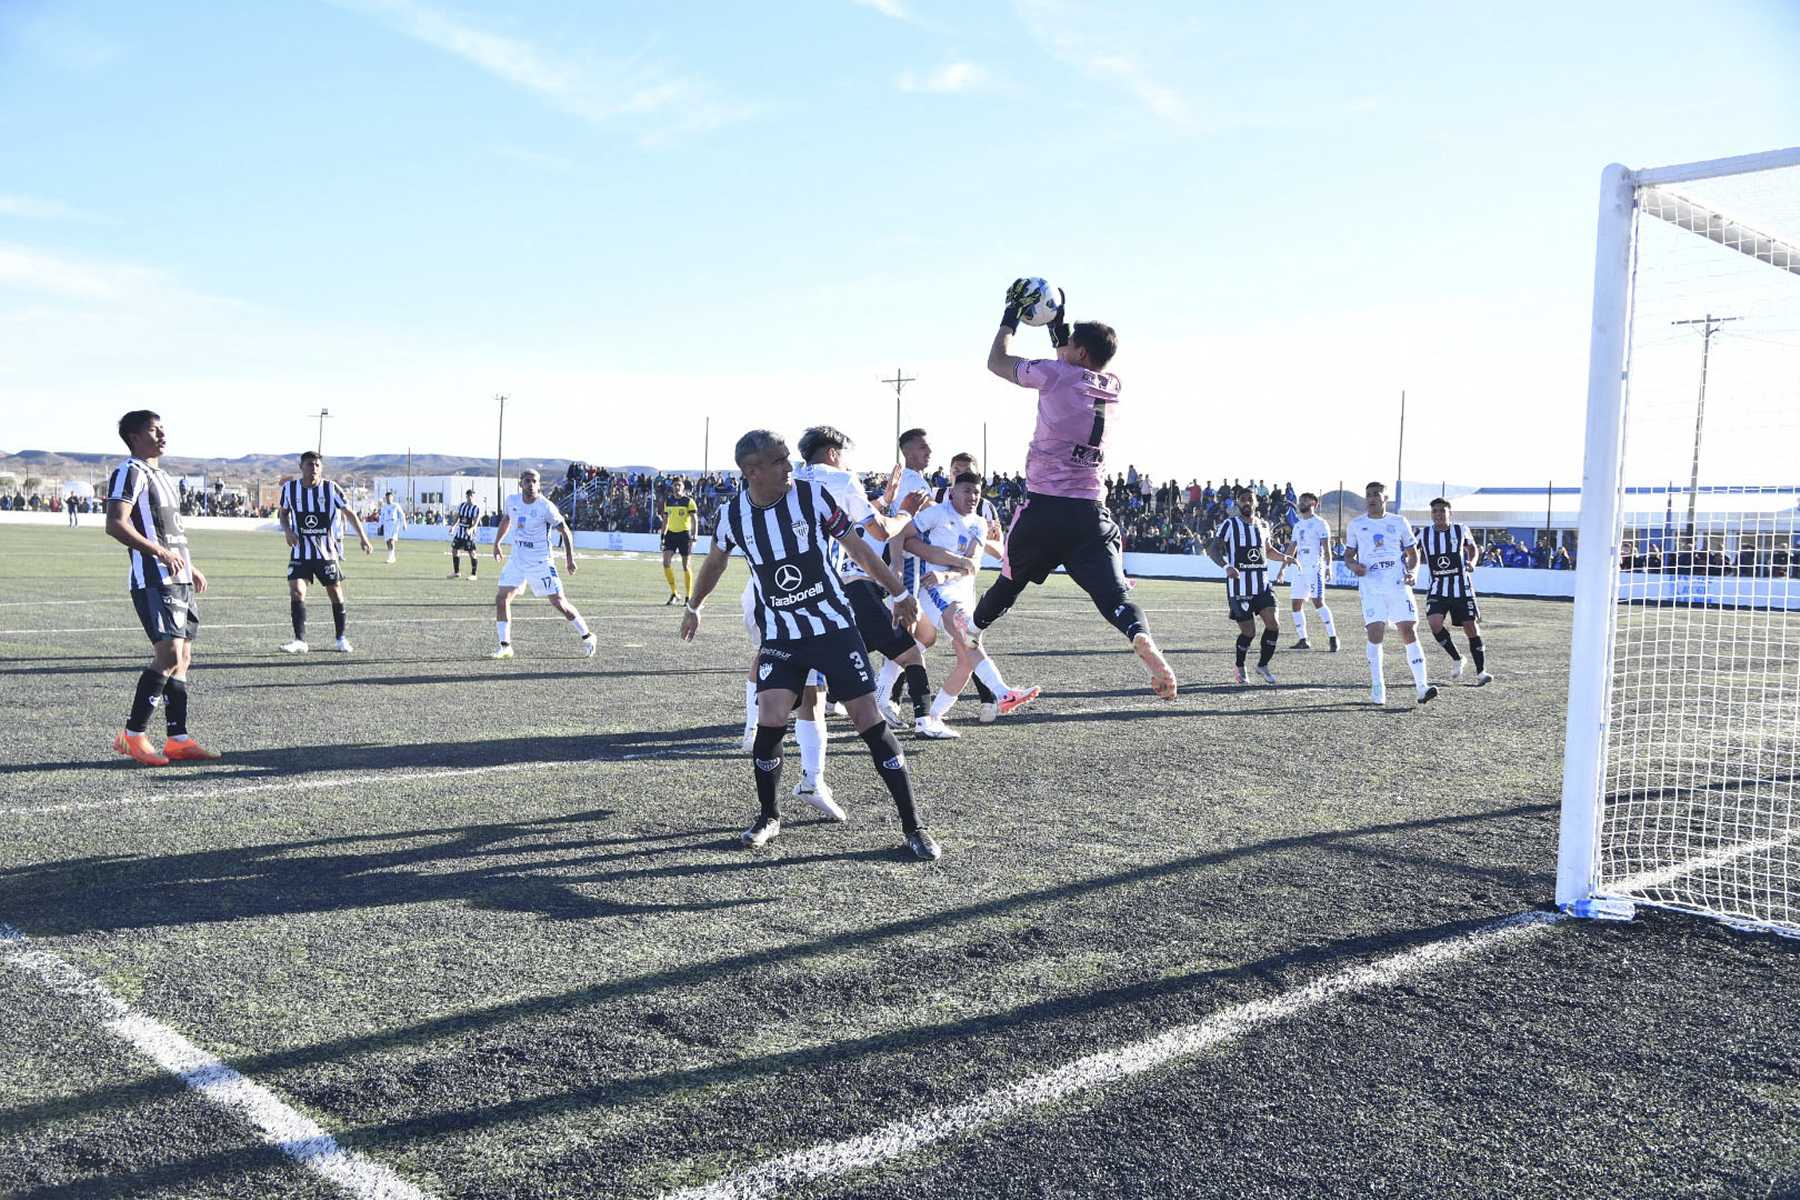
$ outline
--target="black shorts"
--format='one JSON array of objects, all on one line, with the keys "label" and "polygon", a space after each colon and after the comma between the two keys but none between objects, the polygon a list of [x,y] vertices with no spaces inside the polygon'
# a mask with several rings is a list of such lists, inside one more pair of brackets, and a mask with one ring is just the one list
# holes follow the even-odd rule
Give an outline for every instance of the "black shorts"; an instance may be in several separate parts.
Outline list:
[{"label": "black shorts", "polygon": [[829,693],[839,701],[849,701],[871,694],[875,690],[874,679],[861,637],[852,629],[802,639],[765,640],[758,650],[756,675],[758,691],[783,690],[799,693],[805,688],[810,671],[818,671],[825,679]]},{"label": "black shorts", "polygon": [[1234,623],[1252,619],[1256,613],[1276,608],[1275,596],[1272,589],[1267,589],[1251,596],[1235,597],[1228,597],[1228,607],[1229,617]]},{"label": "black shorts", "polygon": [[471,534],[464,532],[453,533],[451,540],[451,548],[453,553],[465,552],[473,556],[476,552],[476,542]]},{"label": "black shorts", "polygon": [[1119,528],[1100,502],[1028,493],[1008,532],[1002,575],[1017,582],[1041,584],[1060,566],[1091,596],[1125,590]]},{"label": "black shorts", "polygon": [[917,644],[911,634],[895,625],[892,613],[885,604],[886,590],[870,579],[856,579],[845,583],[844,588],[856,617],[858,630],[867,649],[891,660],[905,653]]},{"label": "black shorts", "polygon": [[311,580],[322,585],[333,586],[341,584],[343,575],[340,563],[336,560],[312,559],[290,560],[287,576],[288,581],[301,580]]},{"label": "black shorts", "polygon": [[686,530],[678,532],[664,532],[661,544],[664,551],[673,552],[685,556],[689,555],[692,543],[692,534]]},{"label": "black shorts", "polygon": [[1452,624],[1461,625],[1478,621],[1480,617],[1478,603],[1474,596],[1458,598],[1438,597],[1428,597],[1427,615],[1448,615]]},{"label": "black shorts", "polygon": [[177,639],[192,641],[196,639],[200,622],[192,584],[152,582],[141,588],[131,588],[133,605],[151,643]]}]

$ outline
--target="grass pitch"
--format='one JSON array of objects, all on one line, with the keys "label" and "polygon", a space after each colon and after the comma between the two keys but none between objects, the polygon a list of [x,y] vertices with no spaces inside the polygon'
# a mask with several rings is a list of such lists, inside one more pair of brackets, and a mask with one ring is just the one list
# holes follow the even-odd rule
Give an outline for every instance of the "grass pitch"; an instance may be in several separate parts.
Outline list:
[{"label": "grass pitch", "polygon": [[[355,556],[349,568],[351,654],[279,655],[289,634],[281,542],[266,534],[199,532],[194,549],[211,582],[191,685],[193,730],[227,755],[215,764],[145,770],[110,753],[147,648],[123,589],[124,554],[98,531],[0,526],[0,663],[12,726],[0,756],[0,919],[314,1118],[344,1144],[438,1197],[656,1196],[965,1101],[983,1091],[1545,905],[1551,896],[1569,605],[1484,600],[1495,686],[1371,710],[1354,593],[1332,592],[1345,652],[1281,653],[1277,687],[1228,685],[1233,637],[1219,585],[1146,581],[1137,593],[1184,683],[1178,703],[1155,702],[1126,646],[1065,580],[1029,592],[989,641],[1010,682],[1042,685],[1041,702],[988,728],[959,705],[960,742],[904,742],[942,862],[907,861],[889,804],[853,730],[834,720],[829,774],[851,823],[830,826],[788,800],[782,838],[758,854],[733,844],[756,807],[739,736],[747,643],[735,610],[742,566],[728,574],[696,645],[682,645],[656,561],[587,556],[567,585],[602,641],[593,661],[541,600],[514,601],[516,660],[491,663],[493,563],[476,583],[449,579],[440,547],[406,542],[397,566]],[[1800,1190],[1800,945],[1656,913],[1625,926],[1564,922],[1537,937],[1261,1026],[1227,1045],[783,1195],[880,1197],[1786,1195]],[[342,1195],[106,1033],[77,1002],[0,967],[0,1192],[15,1196],[302,1197]],[[1391,697],[1410,696],[1396,642],[1387,654]],[[310,638],[326,645],[330,608],[315,588]]]}]

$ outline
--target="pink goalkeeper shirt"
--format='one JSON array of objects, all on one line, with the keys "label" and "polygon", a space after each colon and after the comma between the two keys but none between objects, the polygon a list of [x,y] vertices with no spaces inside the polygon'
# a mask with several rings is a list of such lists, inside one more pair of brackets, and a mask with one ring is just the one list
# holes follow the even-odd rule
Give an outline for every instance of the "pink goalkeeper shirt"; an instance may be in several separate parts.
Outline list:
[{"label": "pink goalkeeper shirt", "polygon": [[1122,386],[1117,376],[1053,360],[1026,360],[1017,366],[1017,383],[1039,391],[1037,421],[1027,460],[1027,488],[1038,494],[1101,501],[1106,493],[1102,479],[1103,445]]}]

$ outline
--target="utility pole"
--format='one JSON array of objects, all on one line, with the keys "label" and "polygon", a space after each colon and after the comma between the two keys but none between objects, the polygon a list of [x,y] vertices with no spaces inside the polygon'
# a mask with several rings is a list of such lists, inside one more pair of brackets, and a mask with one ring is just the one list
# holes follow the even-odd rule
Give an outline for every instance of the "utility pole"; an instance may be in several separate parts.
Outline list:
[{"label": "utility pole", "polygon": [[330,415],[328,409],[322,407],[317,414],[306,414],[310,417],[316,418],[318,422],[317,442],[315,448],[316,453],[322,458],[323,425]]},{"label": "utility pole", "polygon": [[499,409],[497,433],[496,490],[496,512],[504,507],[503,465],[504,461],[504,412],[507,396],[499,393],[496,397]]},{"label": "utility pole", "polygon": [[1406,394],[1403,388],[1400,397],[1400,413],[1396,468],[1396,479],[1394,505],[1396,511],[1403,511],[1403,459],[1406,404]]},{"label": "utility pole", "polygon": [[1723,323],[1743,319],[1740,315],[1719,317],[1709,313],[1702,318],[1670,322],[1674,326],[1702,325],[1703,347],[1697,402],[1687,521],[1688,550],[1698,551],[1696,541],[1696,514],[1699,470],[1709,362],[1710,341],[1717,331],[1717,326]]},{"label": "utility pole", "polygon": [[916,377],[908,377],[904,375],[902,368],[897,367],[895,377],[880,381],[894,386],[896,398],[896,416],[895,443],[897,452],[899,438],[902,431],[901,412],[901,395],[903,387],[908,383],[916,381]]}]

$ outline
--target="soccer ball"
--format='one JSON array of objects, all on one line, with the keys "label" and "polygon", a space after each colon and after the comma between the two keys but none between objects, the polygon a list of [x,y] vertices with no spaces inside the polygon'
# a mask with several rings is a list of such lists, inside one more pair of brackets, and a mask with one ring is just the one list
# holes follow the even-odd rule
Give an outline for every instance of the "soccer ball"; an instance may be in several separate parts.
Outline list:
[{"label": "soccer ball", "polygon": [[1024,324],[1041,327],[1050,324],[1059,314],[1057,290],[1043,278],[1031,277],[1016,281],[1008,291],[1008,301],[1017,309],[1020,319]]}]

